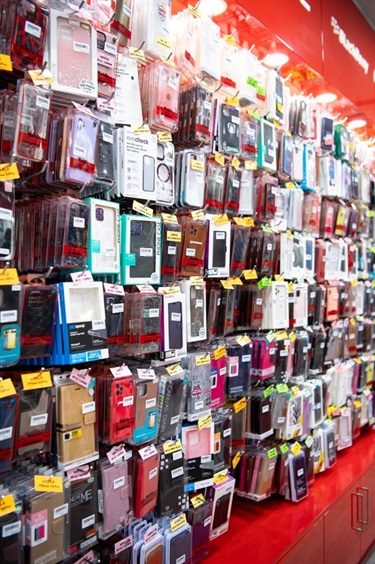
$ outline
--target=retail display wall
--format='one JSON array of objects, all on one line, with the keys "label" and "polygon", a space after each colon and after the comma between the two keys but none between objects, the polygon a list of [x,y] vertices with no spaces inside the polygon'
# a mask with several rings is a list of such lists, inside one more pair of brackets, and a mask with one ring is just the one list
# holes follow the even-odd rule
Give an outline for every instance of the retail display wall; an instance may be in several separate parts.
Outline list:
[{"label": "retail display wall", "polygon": [[170,0],[125,0],[72,3],[54,0],[2,0],[0,4],[0,108],[0,562],[8,563],[107,562],[181,564],[205,560],[215,539],[228,532],[234,496],[257,502],[282,496],[293,505],[308,497],[317,475],[335,466],[338,451],[353,447],[363,428],[374,427],[375,301],[375,191],[371,143],[359,137],[308,92],[293,93],[277,69],[262,63],[249,49],[236,45],[235,34],[224,36],[215,21],[190,7],[172,16]]}]

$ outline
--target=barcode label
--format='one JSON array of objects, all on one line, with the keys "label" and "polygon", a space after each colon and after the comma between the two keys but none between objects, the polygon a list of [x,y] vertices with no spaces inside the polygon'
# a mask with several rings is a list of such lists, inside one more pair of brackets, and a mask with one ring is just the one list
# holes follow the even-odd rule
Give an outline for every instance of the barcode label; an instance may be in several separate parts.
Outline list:
[{"label": "barcode label", "polygon": [[95,402],[87,402],[89,403],[82,404],[82,413],[85,414],[90,413],[95,411]]},{"label": "barcode label", "polygon": [[32,427],[40,425],[44,425],[47,423],[48,419],[48,413],[47,413],[39,415],[31,416],[30,421],[30,426]]},{"label": "barcode label", "polygon": [[0,442],[6,440],[10,439],[12,436],[13,431],[13,427],[9,427],[1,429],[0,430]]},{"label": "barcode label", "polygon": [[95,514],[93,514],[83,519],[82,520],[82,529],[86,528],[95,524]]},{"label": "barcode label", "polygon": [[125,482],[125,477],[123,476],[121,477],[116,479],[113,483],[113,488],[116,489],[120,488],[120,487],[124,486]]},{"label": "barcode label", "polygon": [[84,159],[86,158],[86,149],[77,145],[75,145],[73,151],[74,155],[75,155]]},{"label": "barcode label", "polygon": [[183,468],[181,465],[180,467],[175,469],[171,471],[171,475],[172,479],[176,478],[182,475],[183,475]]},{"label": "barcode label", "polygon": [[93,321],[92,324],[92,329],[95,330],[101,330],[105,329],[105,321],[101,321],[101,320],[99,321]]},{"label": "barcode label", "polygon": [[150,409],[156,407],[156,398],[152,398],[148,400],[147,399],[145,404],[146,408],[146,409]]},{"label": "barcode label", "polygon": [[104,132],[102,133],[103,141],[105,141],[107,143],[113,144],[113,134],[109,134],[109,133]]},{"label": "barcode label", "polygon": [[195,255],[195,249],[193,248],[187,248],[186,251],[186,256],[189,256],[194,257]]},{"label": "barcode label", "polygon": [[140,248],[140,256],[143,257],[152,257],[153,255],[153,248]]},{"label": "barcode label", "polygon": [[1,312],[0,317],[0,321],[1,323],[5,323],[16,322],[17,320],[17,310],[7,310],[9,311],[5,311]]},{"label": "barcode label", "polygon": [[122,303],[118,304],[113,304],[112,307],[112,312],[113,314],[120,313],[124,312],[124,304]]},{"label": "barcode label", "polygon": [[16,521],[18,522],[10,524],[2,527],[2,538],[6,538],[13,535],[20,533],[21,529],[21,521]]},{"label": "barcode label", "polygon": [[160,317],[159,316],[160,313],[158,308],[151,308],[148,312],[149,319],[150,318]]},{"label": "barcode label", "polygon": [[32,23],[28,21],[26,21],[25,24],[25,32],[29,34],[29,35],[33,35],[35,37],[40,38],[41,36],[41,27]]},{"label": "barcode label", "polygon": [[155,468],[149,472],[149,478],[150,480],[154,478],[157,475],[158,469],[159,468]]},{"label": "barcode label", "polygon": [[67,514],[68,512],[68,503],[65,504],[58,507],[54,508],[54,519],[56,519]]},{"label": "barcode label", "polygon": [[88,54],[90,53],[90,49],[89,44],[77,42],[73,42],[73,49],[74,51],[83,53]]},{"label": "barcode label", "polygon": [[0,220],[5,220],[9,221],[12,219],[13,215],[12,210],[8,210],[4,208],[0,208]]},{"label": "barcode label", "polygon": [[105,41],[104,50],[105,51],[110,54],[116,56],[117,52],[117,46],[109,43]]},{"label": "barcode label", "polygon": [[50,106],[50,99],[42,96],[37,96],[36,101],[36,106],[40,107],[44,109],[49,110]]},{"label": "barcode label", "polygon": [[84,228],[85,226],[85,220],[84,218],[74,217],[73,222],[73,226],[76,228]]},{"label": "barcode label", "polygon": [[168,84],[170,87],[176,91],[177,91],[178,87],[178,82],[172,78],[170,78],[168,82]]},{"label": "barcode label", "polygon": [[168,250],[167,254],[170,255],[176,255],[176,253],[177,247],[175,246],[168,246]]},{"label": "barcode label", "polygon": [[130,18],[131,17],[131,13],[132,13],[130,8],[124,3],[122,7],[122,11]]},{"label": "barcode label", "polygon": [[177,322],[181,321],[181,315],[182,314],[173,312],[171,316],[171,320],[173,321],[177,321]]}]

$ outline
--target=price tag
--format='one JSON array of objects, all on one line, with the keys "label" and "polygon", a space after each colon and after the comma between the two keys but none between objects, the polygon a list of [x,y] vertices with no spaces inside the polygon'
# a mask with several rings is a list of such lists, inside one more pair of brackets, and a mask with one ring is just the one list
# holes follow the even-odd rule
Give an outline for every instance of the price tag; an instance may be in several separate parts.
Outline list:
[{"label": "price tag", "polygon": [[199,220],[204,219],[205,216],[203,210],[192,210],[191,213],[192,218],[195,220]]},{"label": "price tag", "polygon": [[233,45],[235,46],[236,44],[234,36],[234,34],[229,34],[231,35],[224,34],[224,36],[223,37],[225,42],[229,45]]},{"label": "price tag", "polygon": [[267,451],[267,455],[269,459],[271,459],[277,457],[277,450],[276,448],[272,448]]},{"label": "price tag", "polygon": [[245,160],[244,164],[247,171],[252,171],[257,170],[257,162],[254,160]]},{"label": "price tag", "polygon": [[357,285],[358,281],[357,279],[352,279],[350,282],[351,286],[353,286],[353,287]]},{"label": "price tag", "polygon": [[226,102],[226,104],[233,107],[237,107],[240,105],[239,98],[234,96],[228,96]]},{"label": "price tag", "polygon": [[[14,268],[10,268],[4,269],[4,268],[0,270],[0,285],[19,285],[19,280],[17,270]],[[19,289],[21,289],[20,286]]]},{"label": "price tag", "polygon": [[258,277],[255,269],[251,269],[249,270],[244,270],[243,273],[242,273],[246,281],[247,280],[256,280]]},{"label": "price tag", "polygon": [[235,469],[239,462],[241,458],[242,454],[241,450],[240,452],[239,450],[234,457],[232,461],[232,465],[233,469]]},{"label": "price tag", "polygon": [[170,376],[174,376],[184,372],[180,364],[178,363],[170,366],[166,367],[166,370]]},{"label": "price tag", "polygon": [[54,83],[54,79],[50,70],[48,69],[44,69],[42,73],[42,70],[29,70],[28,73],[31,79],[35,86],[48,85],[49,85]]},{"label": "price tag", "polygon": [[16,511],[16,509],[14,499],[12,494],[10,494],[3,497],[0,497],[0,517],[2,517],[8,514]]},{"label": "price tag", "polygon": [[70,482],[74,482],[75,481],[89,478],[91,475],[90,471],[90,467],[88,464],[83,466],[72,469],[67,471],[67,476]]},{"label": "price tag", "polygon": [[244,217],[243,219],[245,223],[245,226],[249,227],[253,227],[254,225],[254,221],[253,217]]},{"label": "price tag", "polygon": [[232,286],[242,286],[243,284],[243,283],[239,277],[230,277],[229,280],[231,282]]},{"label": "price tag", "polygon": [[165,48],[170,50],[171,48],[171,42],[170,40],[166,38],[161,36],[157,36],[156,41],[157,45],[158,45]]},{"label": "price tag", "polygon": [[167,231],[166,240],[170,242],[181,242],[182,238],[182,236],[181,232],[177,231]]},{"label": "price tag", "polygon": [[240,167],[240,163],[241,164],[239,159],[238,158],[234,156],[232,159],[231,163],[232,165],[235,169],[236,170]]},{"label": "price tag", "polygon": [[191,5],[189,3],[188,8],[190,12],[194,17],[201,18],[201,15],[199,11]]},{"label": "price tag", "polygon": [[274,119],[273,122],[274,125],[277,130],[280,130],[281,128],[281,126],[278,120]]},{"label": "price tag", "polygon": [[264,390],[263,394],[265,398],[269,397],[273,393],[274,389],[272,385],[268,387]]},{"label": "price tag", "polygon": [[113,545],[114,547],[114,552],[115,556],[116,556],[132,546],[133,546],[133,535],[131,535],[127,537],[123,539],[122,539]]},{"label": "price tag", "polygon": [[205,167],[204,164],[204,162],[195,159],[191,161],[191,169],[197,171],[203,172]]},{"label": "price tag", "polygon": [[73,282],[77,284],[81,283],[92,282],[93,282],[93,278],[91,273],[90,271],[86,269],[86,270],[78,272],[72,273],[70,275]]},{"label": "price tag", "polygon": [[180,293],[180,289],[179,286],[172,286],[170,287],[166,287],[163,289],[163,293],[167,295],[172,295]]},{"label": "price tag", "polygon": [[224,214],[220,215],[214,215],[213,220],[214,218],[214,224],[217,225],[224,225],[229,223],[229,219],[227,214]]},{"label": "price tag", "polygon": [[223,166],[225,165],[225,159],[224,155],[220,154],[219,152],[215,152],[215,161],[219,164]]},{"label": "price tag", "polygon": [[174,532],[183,526],[187,523],[186,516],[183,512],[182,514],[175,518],[176,519],[171,520],[170,525],[171,530],[172,534]]},{"label": "price tag", "polygon": [[7,181],[15,180],[20,178],[18,168],[16,163],[11,164],[5,163],[7,164],[0,164],[0,181],[4,182]]},{"label": "price tag", "polygon": [[63,477],[57,477],[38,475],[34,475],[34,487],[35,491],[42,492],[50,492],[63,493]]},{"label": "price tag", "polygon": [[244,397],[242,398],[233,404],[233,408],[236,414],[237,413],[238,413],[244,409],[245,409],[247,401],[246,397]]},{"label": "price tag", "polygon": [[302,449],[301,444],[297,441],[292,445],[291,449],[291,453],[292,452],[294,456],[297,456],[300,452]]},{"label": "price tag", "polygon": [[0,54],[0,71],[8,71],[12,72],[13,70],[11,59],[9,55]]},{"label": "price tag", "polygon": [[52,387],[52,383],[51,378],[50,371],[39,371],[41,372],[26,374],[21,374],[22,381],[24,390],[32,390],[50,387]]},{"label": "price tag", "polygon": [[275,281],[280,282],[284,282],[284,277],[280,275],[275,274],[277,275],[274,276],[275,280]]},{"label": "price tag", "polygon": [[310,449],[313,443],[313,438],[310,436],[308,436],[305,441],[306,446]]},{"label": "price tag", "polygon": [[120,461],[124,459],[125,453],[125,449],[123,444],[119,445],[113,446],[111,450],[107,452],[107,457],[110,463],[113,464]]},{"label": "price tag", "polygon": [[294,182],[287,182],[286,184],[285,182],[285,187],[290,190],[295,188],[295,186]]},{"label": "price tag", "polygon": [[150,133],[150,129],[148,125],[146,124],[136,125],[132,124],[134,125],[131,125],[131,129],[134,134],[139,134],[137,135],[144,134],[148,134]]},{"label": "price tag", "polygon": [[353,405],[354,403],[354,407],[358,408],[356,409],[361,408],[362,404],[359,400],[354,400]]},{"label": "price tag", "polygon": [[219,485],[223,483],[228,481],[229,479],[227,472],[228,471],[224,471],[214,474],[214,483],[215,485]]},{"label": "price tag", "polygon": [[260,280],[259,280],[257,284],[259,288],[259,289],[263,289],[265,287],[270,287],[272,284],[272,279],[267,277],[265,277]]},{"label": "price tag", "polygon": [[157,138],[159,143],[171,142],[172,141],[172,137],[171,133],[167,132],[159,132],[161,131],[157,132]]},{"label": "price tag", "polygon": [[288,336],[285,330],[284,331],[278,332],[276,335],[276,340],[279,341],[288,339]]},{"label": "price tag", "polygon": [[196,366],[200,366],[208,364],[210,364],[210,355],[211,354],[207,353],[204,355],[197,355],[195,358],[195,362]]},{"label": "price tag", "polygon": [[293,343],[295,342],[296,338],[295,333],[292,331],[289,335],[290,342]]},{"label": "price tag", "polygon": [[127,365],[123,365],[119,367],[114,367],[110,368],[110,371],[114,378],[116,378],[132,376],[132,372],[130,370]]},{"label": "price tag", "polygon": [[203,286],[204,284],[204,282],[203,277],[197,276],[191,276],[190,278],[190,282],[192,285],[199,286]]},{"label": "price tag", "polygon": [[153,456],[157,454],[157,451],[154,444],[151,444],[139,450],[139,454],[144,461]]},{"label": "price tag", "polygon": [[16,395],[16,391],[12,381],[9,377],[5,379],[0,381],[0,399],[4,398],[9,396]]},{"label": "price tag", "polygon": [[242,335],[236,339],[236,342],[242,347],[246,345],[247,344],[251,343],[251,339],[246,335]]},{"label": "price tag", "polygon": [[209,415],[207,415],[198,419],[198,429],[201,430],[201,429],[206,427],[210,427],[212,422],[212,417],[210,413]]},{"label": "price tag", "polygon": [[182,445],[180,439],[176,439],[178,440],[171,441],[167,441],[167,442],[163,444],[163,450],[166,455],[171,454],[180,450],[182,450]]},{"label": "price tag", "polygon": [[240,226],[246,226],[246,224],[244,220],[244,218],[238,217],[234,217],[233,219],[236,224]]},{"label": "price tag", "polygon": [[287,443],[285,443],[280,446],[280,450],[282,454],[286,454],[288,452],[289,448]]},{"label": "price tag", "polygon": [[226,349],[225,345],[223,345],[218,348],[214,350],[214,359],[217,360],[218,360],[223,357],[226,356]]},{"label": "price tag", "polygon": [[266,339],[269,344],[275,339],[275,334],[271,329],[266,335]]},{"label": "price tag", "polygon": [[94,379],[90,377],[88,369],[77,370],[76,368],[73,368],[69,377],[72,381],[80,385],[85,388],[89,388],[94,386],[95,385],[95,381]]},{"label": "price tag", "polygon": [[134,200],[133,202],[132,209],[138,213],[147,217],[152,218],[153,216],[153,210],[149,207],[145,205],[138,202],[139,201]]},{"label": "price tag", "polygon": [[142,49],[138,49],[134,47],[129,47],[129,56],[132,58],[142,61],[146,61],[144,52]]},{"label": "price tag", "polygon": [[190,500],[194,508],[196,508],[205,503],[205,499],[203,495],[201,494],[199,494],[195,496]]},{"label": "price tag", "polygon": [[276,385],[276,389],[278,393],[287,393],[289,390],[288,386],[284,383],[285,384],[278,384]]},{"label": "price tag", "polygon": [[177,216],[172,214],[161,213],[162,219],[162,221],[166,223],[178,224]]},{"label": "price tag", "polygon": [[155,538],[158,533],[158,525],[156,522],[156,524],[152,526],[148,529],[144,535],[143,539],[145,545],[151,542]]},{"label": "price tag", "polygon": [[[253,110],[249,108],[247,111],[250,116],[258,120],[260,120],[260,116],[258,112]],[[249,77],[248,78],[247,82],[251,85],[255,87],[258,85],[258,81]],[[253,81],[253,84],[250,82],[249,81],[249,80]]]},{"label": "price tag", "polygon": [[279,113],[283,113],[284,109],[282,104],[279,102],[276,103],[276,108]]},{"label": "price tag", "polygon": [[137,370],[138,378],[141,379],[145,380],[154,379],[156,375],[154,369],[150,368],[146,369],[142,369],[138,368]]}]

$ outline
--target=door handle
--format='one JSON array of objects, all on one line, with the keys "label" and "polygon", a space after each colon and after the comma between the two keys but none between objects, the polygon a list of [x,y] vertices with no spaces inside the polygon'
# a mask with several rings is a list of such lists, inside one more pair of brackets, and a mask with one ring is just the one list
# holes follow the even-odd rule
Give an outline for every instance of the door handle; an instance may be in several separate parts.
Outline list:
[{"label": "door handle", "polygon": [[362,490],[362,491],[366,492],[366,521],[364,514],[362,515],[363,519],[363,524],[367,525],[368,523],[369,525],[369,489],[366,487],[357,487],[357,493]]},{"label": "door handle", "polygon": [[[351,525],[352,529],[361,532],[363,532],[363,516],[364,502],[364,498],[363,494],[353,492],[351,495]],[[354,526],[353,517],[353,499],[356,499],[356,503],[357,509],[356,514],[357,518],[356,523],[361,525],[361,527]],[[358,499],[361,499],[362,511],[362,519],[361,522],[358,518]]]}]

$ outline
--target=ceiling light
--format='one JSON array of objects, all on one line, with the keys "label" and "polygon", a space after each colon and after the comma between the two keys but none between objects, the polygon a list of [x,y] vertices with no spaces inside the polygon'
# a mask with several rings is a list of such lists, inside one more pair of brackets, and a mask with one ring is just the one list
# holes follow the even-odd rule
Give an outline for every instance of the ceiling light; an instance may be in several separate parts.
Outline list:
[{"label": "ceiling light", "polygon": [[305,0],[299,0],[302,6],[309,12],[311,12],[311,5]]},{"label": "ceiling light", "polygon": [[227,2],[224,0],[201,0],[196,4],[196,8],[200,13],[201,15],[211,17],[219,15],[223,13],[227,10]]},{"label": "ceiling light", "polygon": [[262,62],[263,62],[263,64],[269,68],[277,68],[282,66],[283,65],[287,62],[288,62],[289,58],[286,54],[280,53],[271,53],[273,54],[268,54]]},{"label": "ceiling light", "polygon": [[347,127],[350,129],[356,129],[364,127],[367,123],[367,121],[359,118],[360,119],[355,119],[349,122]]},{"label": "ceiling light", "polygon": [[319,95],[315,97],[316,102],[324,104],[327,104],[335,101],[336,99],[337,101],[337,95],[331,92],[327,92]]}]

